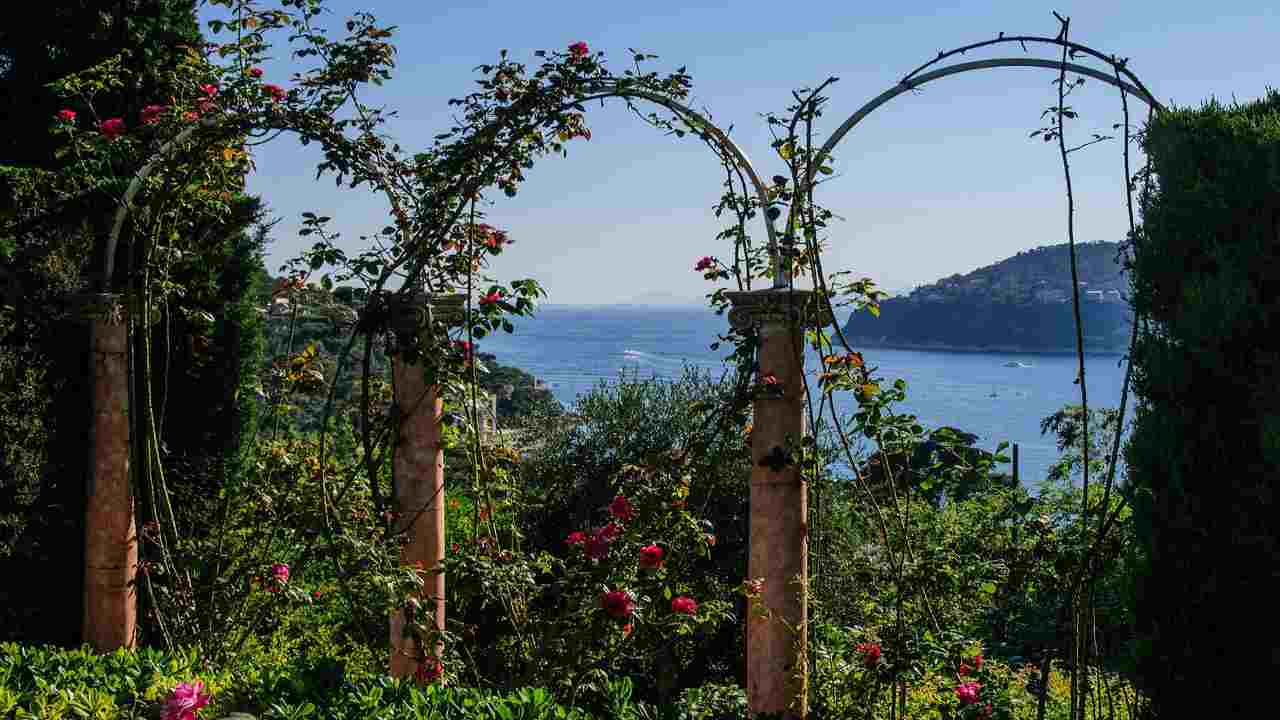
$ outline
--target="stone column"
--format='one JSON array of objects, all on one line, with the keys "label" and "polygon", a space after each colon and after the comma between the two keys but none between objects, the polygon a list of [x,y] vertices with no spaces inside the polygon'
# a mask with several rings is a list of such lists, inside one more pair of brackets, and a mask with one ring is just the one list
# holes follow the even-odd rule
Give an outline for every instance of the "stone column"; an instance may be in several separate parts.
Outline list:
[{"label": "stone column", "polygon": [[[400,514],[394,529],[405,534],[400,562],[410,565],[420,562],[429,572],[438,568],[444,556],[445,540],[443,451],[440,444],[442,404],[437,387],[426,384],[422,361],[407,362],[401,353],[393,355],[394,400],[401,423],[393,458],[395,509]],[[466,295],[454,294],[432,297],[420,293],[410,300],[392,304],[393,330],[405,341],[426,329],[427,317],[453,325],[462,322]],[[390,674],[396,678],[412,677],[417,668],[417,647],[413,640],[401,636],[406,620],[403,610],[392,614]],[[435,573],[426,576],[420,600],[434,615],[436,629],[443,631],[445,624],[445,579],[443,574]],[[444,650],[438,643],[433,653],[437,658]]]},{"label": "stone column", "polygon": [[[807,715],[807,486],[798,466],[786,456],[789,447],[796,447],[804,432],[803,335],[805,328],[829,324],[829,316],[823,322],[811,308],[811,291],[769,290],[725,293],[733,305],[728,318],[734,328],[759,331],[759,378],[762,389],[754,399],[751,449],[749,578],[763,578],[763,592],[748,608],[746,670],[750,713],[785,713],[787,718]],[[764,386],[763,379],[771,376],[777,383]]]},{"label": "stone column", "polygon": [[136,577],[138,549],[134,515],[134,501],[129,478],[128,332],[124,309],[117,296],[109,294],[74,295],[70,300],[80,316],[90,322],[90,356],[92,379],[91,417],[88,441],[89,463],[86,492],[83,640],[100,653],[136,646]]}]

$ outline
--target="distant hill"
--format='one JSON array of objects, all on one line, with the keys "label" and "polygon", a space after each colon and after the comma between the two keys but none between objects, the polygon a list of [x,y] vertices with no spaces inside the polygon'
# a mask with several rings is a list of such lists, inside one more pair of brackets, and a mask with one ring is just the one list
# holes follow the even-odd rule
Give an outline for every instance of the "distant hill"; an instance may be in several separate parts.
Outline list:
[{"label": "distant hill", "polygon": [[[866,346],[1006,352],[1071,352],[1076,348],[1071,298],[1071,280],[1068,244],[1035,248],[964,275],[956,274],[913,290],[910,294],[883,301],[879,319],[865,312],[853,314],[843,330],[851,342]],[[1128,280],[1119,261],[1119,242],[1077,243],[1077,265],[1086,351],[1098,353],[1126,351],[1132,313],[1127,301]]]}]

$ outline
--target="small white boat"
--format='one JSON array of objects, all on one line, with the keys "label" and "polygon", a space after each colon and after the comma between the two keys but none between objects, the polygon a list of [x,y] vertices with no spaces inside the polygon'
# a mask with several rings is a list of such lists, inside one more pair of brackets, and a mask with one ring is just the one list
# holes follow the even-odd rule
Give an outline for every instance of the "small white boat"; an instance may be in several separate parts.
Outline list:
[{"label": "small white boat", "polygon": [[1005,363],[1002,366],[1007,367],[1026,368],[1033,367],[1031,364],[1023,363],[1019,361],[1009,361]]}]

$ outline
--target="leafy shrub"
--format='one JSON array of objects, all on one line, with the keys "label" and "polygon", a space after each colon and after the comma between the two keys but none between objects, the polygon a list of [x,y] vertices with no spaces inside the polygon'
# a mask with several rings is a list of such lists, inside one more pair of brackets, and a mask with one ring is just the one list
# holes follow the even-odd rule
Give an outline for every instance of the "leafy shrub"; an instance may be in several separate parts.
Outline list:
[{"label": "leafy shrub", "polygon": [[190,652],[169,655],[156,650],[120,651],[100,657],[87,648],[71,650],[24,646],[0,643],[0,718],[152,718],[176,684],[201,679],[212,696],[211,704],[200,713],[204,718],[219,718],[234,712],[246,712],[264,720],[314,719],[319,720],[354,720],[375,717],[391,720],[429,718],[441,720],[585,720],[590,717],[584,711],[557,705],[551,693],[541,688],[521,688],[505,693],[491,693],[473,689],[432,686],[421,688],[386,677],[347,677],[341,663],[305,661],[258,667],[233,666],[210,668]]}]

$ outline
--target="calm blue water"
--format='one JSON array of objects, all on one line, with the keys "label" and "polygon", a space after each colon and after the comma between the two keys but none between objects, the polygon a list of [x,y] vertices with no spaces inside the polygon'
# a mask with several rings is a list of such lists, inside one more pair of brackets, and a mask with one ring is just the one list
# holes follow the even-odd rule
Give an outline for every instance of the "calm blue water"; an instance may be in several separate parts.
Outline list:
[{"label": "calm blue water", "polygon": [[[577,396],[603,381],[615,381],[621,369],[664,378],[678,378],[685,364],[707,369],[716,378],[727,367],[722,360],[729,349],[709,350],[717,335],[728,330],[727,319],[705,308],[603,306],[597,307],[544,305],[533,318],[517,318],[515,333],[486,337],[479,343],[482,351],[495,353],[503,364],[519,367],[546,381],[557,399],[570,408]],[[1076,358],[1070,355],[957,353],[857,348],[889,383],[900,377],[907,382],[907,400],[899,409],[916,415],[927,429],[947,424],[978,435],[983,448],[992,449],[1001,441],[1018,442],[1020,449],[1019,475],[1028,485],[1040,481],[1057,454],[1052,437],[1039,435],[1039,422],[1066,404],[1079,402],[1078,388],[1074,385]],[[1118,406],[1124,371],[1120,356],[1086,356],[1086,376],[1090,407]],[[1011,360],[1032,366],[1018,368],[1002,367]],[[807,367],[811,370],[817,361],[807,350]],[[842,415],[853,408],[838,407]]]}]

